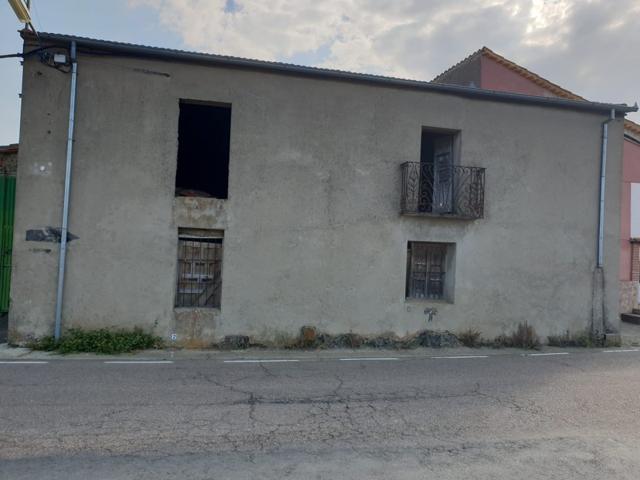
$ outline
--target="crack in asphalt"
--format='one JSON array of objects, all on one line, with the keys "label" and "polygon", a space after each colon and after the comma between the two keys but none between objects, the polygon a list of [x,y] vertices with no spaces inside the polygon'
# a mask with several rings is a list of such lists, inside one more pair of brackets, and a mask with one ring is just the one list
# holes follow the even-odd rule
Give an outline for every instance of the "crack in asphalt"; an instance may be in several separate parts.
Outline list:
[{"label": "crack in asphalt", "polygon": [[[559,449],[565,442],[585,457],[585,468],[602,472],[604,479],[617,476],[609,458],[584,439],[584,432],[592,432],[590,438],[608,438],[613,430],[603,417],[602,405],[617,415],[616,432],[637,436],[639,407],[632,400],[637,397],[634,364],[608,375],[603,371],[581,370],[563,360],[553,374],[532,370],[517,371],[504,378],[454,365],[448,377],[408,364],[340,368],[328,372],[323,364],[294,370],[280,366],[260,364],[250,369],[171,368],[151,381],[134,379],[127,384],[100,384],[104,379],[89,379],[91,390],[71,381],[50,400],[33,394],[38,387],[15,386],[0,393],[16,400],[4,401],[0,429],[0,459],[18,461],[22,458],[73,458],[79,455],[94,455],[101,458],[129,455],[133,458],[148,456],[185,458],[230,453],[259,469],[264,455],[301,452],[319,460],[337,452],[377,462],[391,462],[410,451],[412,460],[429,469],[437,459],[472,458],[476,461],[493,461],[500,456],[517,456],[526,451],[542,451],[552,444]],[[608,447],[622,451],[629,444],[608,440]],[[278,478],[295,477],[300,472],[290,467]],[[611,381],[606,386],[592,384],[595,376]],[[70,396],[81,391],[83,400],[77,405]],[[611,397],[614,386],[625,394]],[[96,398],[88,404],[85,398]]]}]

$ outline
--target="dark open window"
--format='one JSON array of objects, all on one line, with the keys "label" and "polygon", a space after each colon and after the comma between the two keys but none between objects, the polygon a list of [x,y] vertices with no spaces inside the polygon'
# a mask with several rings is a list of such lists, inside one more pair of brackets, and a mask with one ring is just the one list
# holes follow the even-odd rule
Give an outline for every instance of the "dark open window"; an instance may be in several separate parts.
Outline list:
[{"label": "dark open window", "polygon": [[180,106],[178,141],[179,140],[176,179],[176,196],[200,196],[226,199],[228,195],[228,183],[229,163],[231,107],[227,105],[214,105],[181,101]]}]

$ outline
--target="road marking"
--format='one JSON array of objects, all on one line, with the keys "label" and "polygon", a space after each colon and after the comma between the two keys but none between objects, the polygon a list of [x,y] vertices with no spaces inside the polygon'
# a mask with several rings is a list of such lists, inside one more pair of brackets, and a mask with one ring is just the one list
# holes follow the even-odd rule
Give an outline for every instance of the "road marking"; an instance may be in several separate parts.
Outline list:
[{"label": "road marking", "polygon": [[105,364],[172,364],[173,362],[174,361],[166,360],[159,360],[157,361],[104,361]]},{"label": "road marking", "polygon": [[522,356],[550,356],[567,355],[570,353],[568,352],[550,352],[546,353],[534,353],[522,354]]},{"label": "road marking", "polygon": [[0,361],[0,364],[47,364],[50,362],[46,361]]},{"label": "road marking", "polygon": [[391,361],[398,360],[398,358],[396,357],[358,357],[354,358],[341,358],[338,360],[343,361]]},{"label": "road marking", "polygon": [[620,353],[635,352],[639,352],[640,350],[640,349],[623,349],[619,350],[604,350],[603,353]]},{"label": "road marking", "polygon": [[252,360],[246,359],[248,360],[224,360],[223,363],[278,363],[295,362],[299,362],[299,360],[297,359],[262,359]]},{"label": "road marking", "polygon": [[430,357],[428,358],[439,359],[463,359],[484,358],[488,358],[488,355],[463,355],[461,356],[436,356]]}]

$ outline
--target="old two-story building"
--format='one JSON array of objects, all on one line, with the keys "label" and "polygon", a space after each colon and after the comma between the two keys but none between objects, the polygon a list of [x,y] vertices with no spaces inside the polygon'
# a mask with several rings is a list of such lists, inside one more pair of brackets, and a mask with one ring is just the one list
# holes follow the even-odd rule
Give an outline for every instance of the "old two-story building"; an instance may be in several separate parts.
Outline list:
[{"label": "old two-story building", "polygon": [[[640,294],[640,125],[625,118],[624,126],[623,163],[621,180],[620,231],[620,268],[619,272],[620,290],[620,312],[627,313],[638,307]],[[582,101],[586,99],[546,79],[487,48],[483,47],[435,78],[434,82],[478,87],[484,89],[549,97],[563,98]],[[626,315],[635,321],[640,322],[640,316]]]},{"label": "old two-story building", "polygon": [[140,327],[189,345],[206,344],[231,334],[248,334],[261,341],[297,333],[303,324],[329,332],[406,333],[426,328],[456,331],[472,326],[488,337],[511,331],[525,321],[541,335],[618,329],[618,276],[620,184],[624,115],[634,107],[488,91],[473,87],[448,85],[41,33],[40,42],[24,32],[25,49],[9,333],[14,342],[53,333],[58,307],[63,328]]}]

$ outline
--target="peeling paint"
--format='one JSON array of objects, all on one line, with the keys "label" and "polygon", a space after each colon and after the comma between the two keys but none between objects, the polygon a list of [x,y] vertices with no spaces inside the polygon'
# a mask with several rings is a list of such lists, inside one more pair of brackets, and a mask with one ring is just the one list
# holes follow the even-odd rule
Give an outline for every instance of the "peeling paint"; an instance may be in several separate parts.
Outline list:
[{"label": "peeling paint", "polygon": [[[26,241],[36,241],[43,242],[60,243],[62,234],[61,228],[48,226],[50,227],[46,227],[38,229],[30,229],[26,231]],[[79,237],[67,231],[67,243],[75,239],[78,239]]]}]

